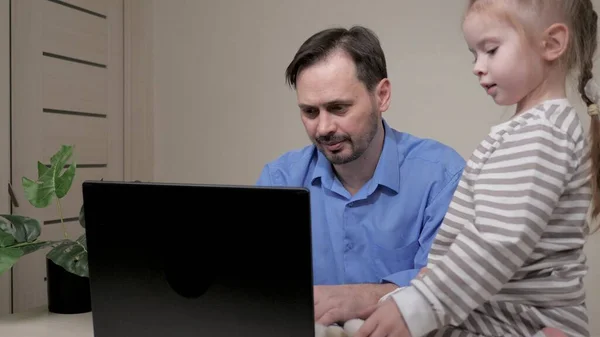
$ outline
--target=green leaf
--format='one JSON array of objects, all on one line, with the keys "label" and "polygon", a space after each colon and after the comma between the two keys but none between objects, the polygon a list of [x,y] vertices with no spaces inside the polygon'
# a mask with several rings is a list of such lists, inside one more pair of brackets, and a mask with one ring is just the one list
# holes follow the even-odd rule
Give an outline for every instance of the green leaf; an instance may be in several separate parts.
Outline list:
[{"label": "green leaf", "polygon": [[29,217],[17,215],[10,215],[6,214],[4,215],[0,215],[0,231],[10,235],[14,238],[16,243],[33,242],[38,238],[41,232],[41,226],[38,220]]},{"label": "green leaf", "polygon": [[55,166],[64,167],[73,154],[73,146],[69,145],[61,145],[61,148],[51,157],[50,162],[51,166],[53,167]]},{"label": "green leaf", "polygon": [[42,163],[38,161],[38,177],[40,177],[44,175],[50,168]]},{"label": "green leaf", "polygon": [[6,232],[2,231],[0,231],[0,248],[3,248],[8,247],[12,245],[16,242],[15,238],[10,234]]},{"label": "green leaf", "polygon": [[79,216],[79,221],[80,225],[84,228],[86,228],[85,219],[84,208],[83,204],[80,209]]},{"label": "green leaf", "polygon": [[52,241],[38,241],[34,242],[22,244],[21,244],[13,246],[15,248],[22,250],[24,256],[25,255],[26,255],[34,252],[41,249],[52,246],[52,245],[56,243]]},{"label": "green leaf", "polygon": [[75,176],[76,168],[76,164],[74,160],[62,175],[55,176],[55,193],[58,198],[63,198],[67,194],[71,187]]},{"label": "green leaf", "polygon": [[41,176],[35,181],[25,177],[22,178],[22,184],[24,189],[24,193],[26,198],[30,203],[32,205],[37,208],[44,208],[48,206],[52,201],[54,196],[54,183],[52,177],[52,171],[49,170]]},{"label": "green leaf", "polygon": [[88,259],[86,246],[81,244],[79,241],[85,242],[85,233],[76,241],[68,240],[64,240],[50,251],[46,256],[56,264],[62,267],[67,271],[76,275],[84,277],[89,277]]},{"label": "green leaf", "polygon": [[0,248],[0,274],[11,268],[18,260],[23,254],[23,253],[20,249],[8,247],[9,248]]},{"label": "green leaf", "polygon": [[50,158],[50,167],[47,167],[38,161],[38,177],[36,181],[26,177],[21,178],[26,198],[34,207],[41,208],[47,207],[55,197],[62,198],[67,194],[71,187],[75,176],[76,164],[74,160],[65,171],[64,169],[73,154],[73,146],[67,145],[62,145],[59,151]]}]

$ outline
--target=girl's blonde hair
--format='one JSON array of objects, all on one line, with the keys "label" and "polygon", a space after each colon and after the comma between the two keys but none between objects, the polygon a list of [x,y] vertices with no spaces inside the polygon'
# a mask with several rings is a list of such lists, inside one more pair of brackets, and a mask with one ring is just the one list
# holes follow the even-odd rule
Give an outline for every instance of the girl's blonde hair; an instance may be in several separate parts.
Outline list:
[{"label": "girl's blonde hair", "polygon": [[[586,94],[585,87],[592,78],[593,62],[597,47],[597,23],[598,17],[590,0],[469,0],[466,13],[494,10],[506,17],[518,30],[526,36],[530,36],[529,31],[530,26],[533,22],[547,24],[562,22],[568,27],[570,33],[567,48],[561,61],[568,71],[575,70],[578,74],[578,90],[584,103],[589,107],[596,107],[596,103]],[[589,133],[591,145],[592,175],[592,207],[591,214],[595,218],[600,212],[600,120],[598,114],[590,114],[591,120]],[[507,4],[517,6],[515,11],[506,12]],[[532,16],[536,20],[526,20],[527,15]]]}]

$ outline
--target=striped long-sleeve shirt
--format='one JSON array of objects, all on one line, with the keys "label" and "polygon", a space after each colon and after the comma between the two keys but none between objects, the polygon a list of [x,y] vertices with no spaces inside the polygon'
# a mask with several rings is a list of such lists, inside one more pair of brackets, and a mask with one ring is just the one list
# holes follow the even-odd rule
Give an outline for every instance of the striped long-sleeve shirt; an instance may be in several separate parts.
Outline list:
[{"label": "striped long-sleeve shirt", "polygon": [[494,128],[472,154],[430,252],[428,271],[405,288],[392,294],[413,336],[531,336],[544,327],[559,327],[570,336],[589,336],[583,279],[587,269],[583,246],[589,230],[586,219],[591,197],[590,165],[587,140],[575,110],[566,99],[547,101]]}]

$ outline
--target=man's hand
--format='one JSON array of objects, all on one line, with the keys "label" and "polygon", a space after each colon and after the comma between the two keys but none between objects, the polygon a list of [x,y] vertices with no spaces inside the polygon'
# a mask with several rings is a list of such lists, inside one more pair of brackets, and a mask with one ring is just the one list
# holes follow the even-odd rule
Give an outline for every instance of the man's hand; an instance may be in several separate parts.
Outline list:
[{"label": "man's hand", "polygon": [[412,337],[404,320],[396,304],[392,298],[389,298],[378,305],[374,305],[361,313],[358,317],[365,319],[365,321],[354,336],[355,337]]},{"label": "man's hand", "polygon": [[381,297],[397,288],[394,284],[389,283],[387,284],[363,284],[314,286],[315,321],[320,324],[327,326],[339,322],[345,322],[356,317],[367,308],[377,303]]}]

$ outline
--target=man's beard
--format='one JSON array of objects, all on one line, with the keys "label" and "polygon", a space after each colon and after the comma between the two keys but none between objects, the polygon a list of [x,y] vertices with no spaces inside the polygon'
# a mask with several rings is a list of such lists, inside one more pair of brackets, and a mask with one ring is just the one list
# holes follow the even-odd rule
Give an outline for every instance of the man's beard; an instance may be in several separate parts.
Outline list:
[{"label": "man's beard", "polygon": [[[361,157],[369,147],[377,132],[380,123],[376,110],[373,110],[368,121],[369,127],[364,134],[359,135],[356,139],[352,140],[350,137],[343,135],[334,135],[336,134],[318,137],[314,142],[321,153],[323,153],[330,162],[335,165],[341,165],[349,163]],[[350,146],[350,154],[338,153],[334,153],[327,151],[322,147],[325,145],[338,143],[341,142],[347,142]]]}]

